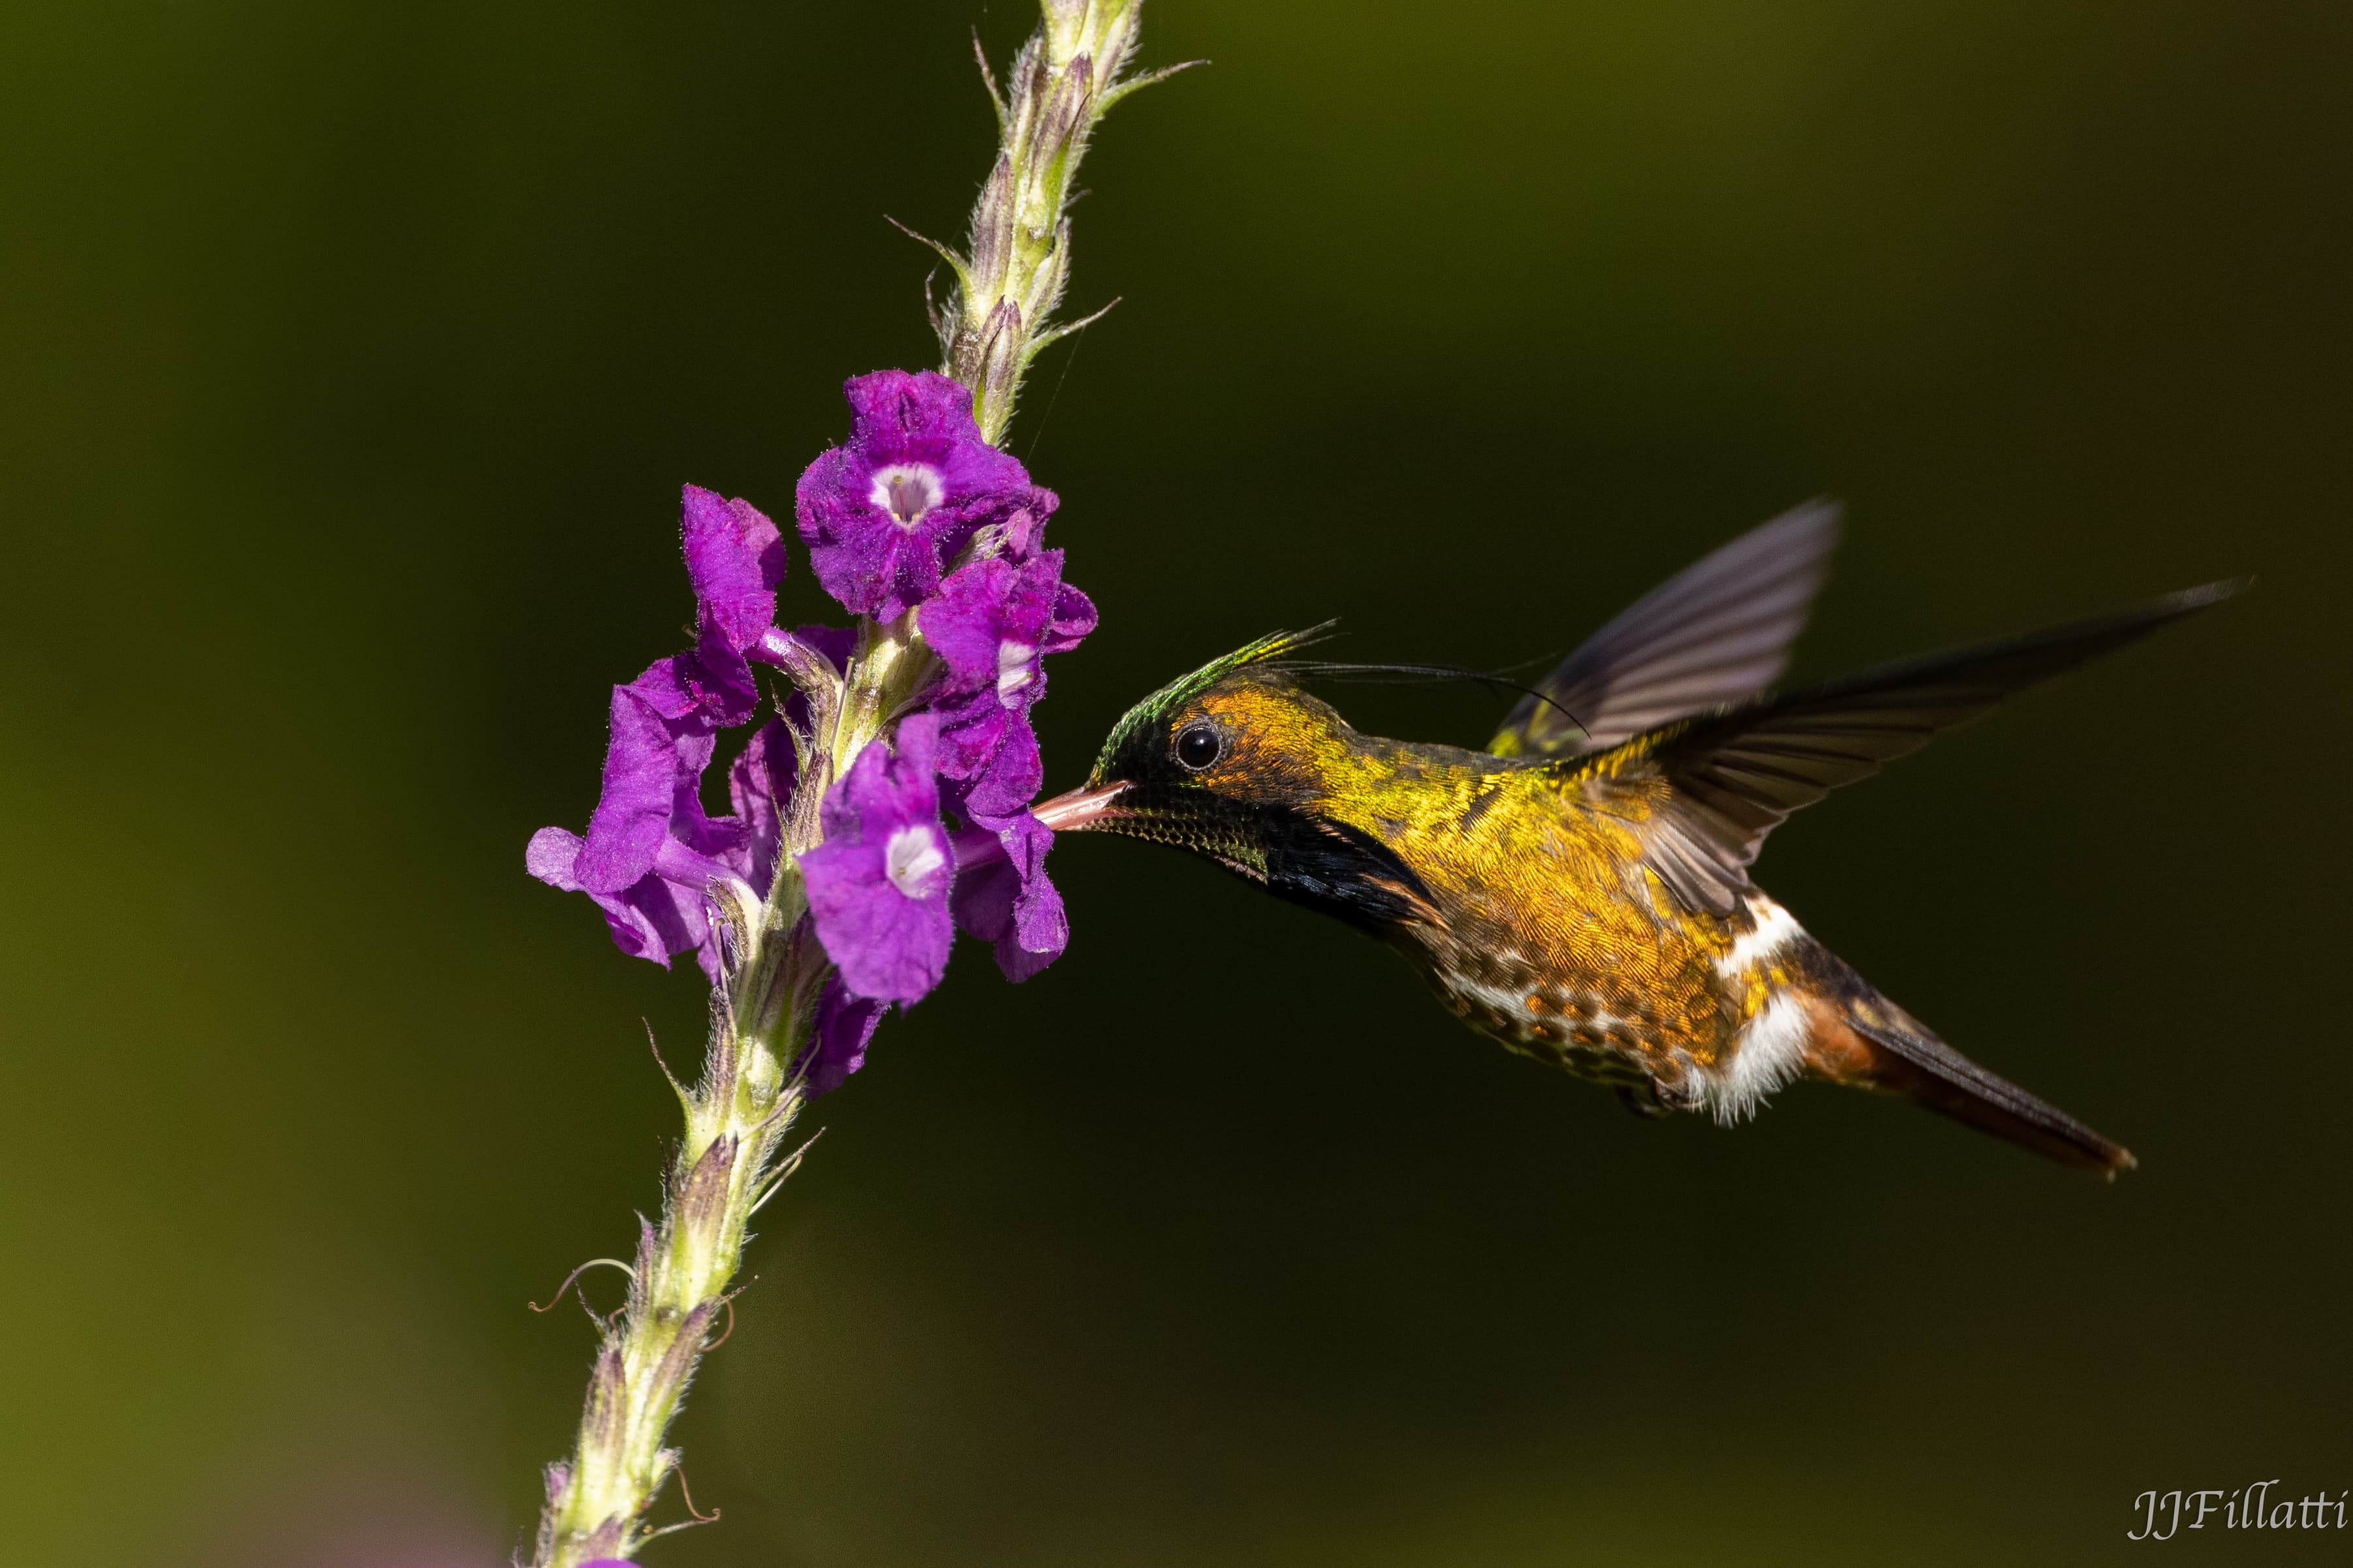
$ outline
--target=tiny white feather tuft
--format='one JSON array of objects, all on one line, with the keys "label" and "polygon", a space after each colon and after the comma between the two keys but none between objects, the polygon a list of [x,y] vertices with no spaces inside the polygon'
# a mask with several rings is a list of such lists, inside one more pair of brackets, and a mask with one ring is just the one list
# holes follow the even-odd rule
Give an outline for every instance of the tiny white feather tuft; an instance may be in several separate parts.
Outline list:
[{"label": "tiny white feather tuft", "polygon": [[1748,906],[1754,923],[1715,964],[1720,976],[1728,979],[1739,979],[1754,965],[1770,956],[1803,932],[1799,925],[1785,908],[1767,899],[1750,900]]},{"label": "tiny white feather tuft", "polygon": [[1774,995],[1736,1038],[1734,1051],[1725,1066],[1702,1076],[1703,1098],[1719,1124],[1730,1126],[1757,1112],[1769,1095],[1800,1075],[1804,1050],[1810,1030],[1805,997],[1793,991]]}]

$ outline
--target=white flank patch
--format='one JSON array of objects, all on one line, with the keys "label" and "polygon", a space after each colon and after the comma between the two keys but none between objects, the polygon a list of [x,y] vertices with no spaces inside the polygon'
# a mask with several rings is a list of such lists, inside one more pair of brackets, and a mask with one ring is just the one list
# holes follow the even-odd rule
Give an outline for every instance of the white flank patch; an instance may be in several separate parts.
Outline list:
[{"label": "white flank patch", "polygon": [[1767,1096],[1799,1075],[1810,1027],[1804,997],[1793,991],[1774,995],[1736,1037],[1728,1065],[1701,1076],[1703,1097],[1719,1124],[1730,1126],[1758,1110]]},{"label": "white flank patch", "polygon": [[1016,641],[1007,640],[1000,643],[997,663],[997,690],[1001,701],[1009,700],[1013,694],[1032,679],[1030,665],[1037,653],[1035,647]]},{"label": "white flank patch", "polygon": [[909,825],[894,831],[885,845],[886,875],[897,889],[910,899],[922,899],[934,890],[934,885],[948,862],[937,831],[927,825]]},{"label": "white flank patch", "polygon": [[1748,906],[1755,925],[1736,940],[1731,949],[1715,963],[1719,975],[1726,979],[1737,979],[1802,932],[1802,929],[1786,909],[1768,900],[1752,900]]}]

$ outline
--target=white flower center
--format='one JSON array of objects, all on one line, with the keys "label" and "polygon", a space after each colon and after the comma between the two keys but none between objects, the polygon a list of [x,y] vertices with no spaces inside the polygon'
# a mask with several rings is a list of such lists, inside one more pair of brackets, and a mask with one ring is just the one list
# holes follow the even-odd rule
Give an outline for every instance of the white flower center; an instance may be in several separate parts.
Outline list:
[{"label": "white flower center", "polygon": [[944,500],[944,489],[940,474],[928,465],[920,463],[886,465],[876,471],[870,497],[871,503],[888,511],[902,528],[913,528],[926,512]]},{"label": "white flower center", "polygon": [[1029,645],[1011,640],[1000,642],[997,664],[997,690],[1001,701],[1009,700],[1013,694],[1030,682],[1033,677],[1031,664],[1037,650]]},{"label": "white flower center", "polygon": [[947,862],[937,830],[927,825],[910,825],[895,830],[885,844],[886,874],[895,888],[909,899],[922,899],[930,893]]}]

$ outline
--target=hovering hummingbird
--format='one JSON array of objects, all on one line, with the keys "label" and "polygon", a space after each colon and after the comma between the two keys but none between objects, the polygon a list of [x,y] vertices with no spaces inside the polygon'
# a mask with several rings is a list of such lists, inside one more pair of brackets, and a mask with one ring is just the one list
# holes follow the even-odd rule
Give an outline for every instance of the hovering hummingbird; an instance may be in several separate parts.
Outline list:
[{"label": "hovering hummingbird", "polygon": [[1815,940],[1748,875],[1767,835],[1790,814],[1989,710],[2004,696],[2153,632],[2229,596],[2235,584],[2213,584],[2096,618],[1898,663],[1786,694],[1768,694],[1820,585],[1837,531],[1837,509],[1816,502],[1759,526],[1671,579],[1606,625],[1524,698],[1483,752],[1364,735],[1303,686],[1308,679],[1380,668],[1299,659],[1316,632],[1267,636],[1159,689],[1130,710],[1110,733],[1087,786],[1040,812],[1058,827],[1103,830],[1184,847],[1277,895],[1348,921],[1399,951],[1459,1016],[1512,1050],[1607,1084],[1642,1114],[1703,1110],[1733,1124],[1799,1078],[1894,1092],[2063,1163],[2109,1176],[2136,1163],[2129,1151],[1960,1055]]}]

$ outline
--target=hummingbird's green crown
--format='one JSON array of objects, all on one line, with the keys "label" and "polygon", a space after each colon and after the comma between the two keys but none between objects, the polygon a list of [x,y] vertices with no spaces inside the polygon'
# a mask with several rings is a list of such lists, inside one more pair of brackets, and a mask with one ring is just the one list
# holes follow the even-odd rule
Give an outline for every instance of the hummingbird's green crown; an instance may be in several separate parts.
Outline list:
[{"label": "hummingbird's green crown", "polygon": [[1263,636],[1155,691],[1129,710],[1109,733],[1090,777],[1090,787],[1101,786],[1110,780],[1115,762],[1147,733],[1165,726],[1178,710],[1237,670],[1281,658],[1325,637],[1335,623],[1328,621],[1302,631],[1281,631]]}]

